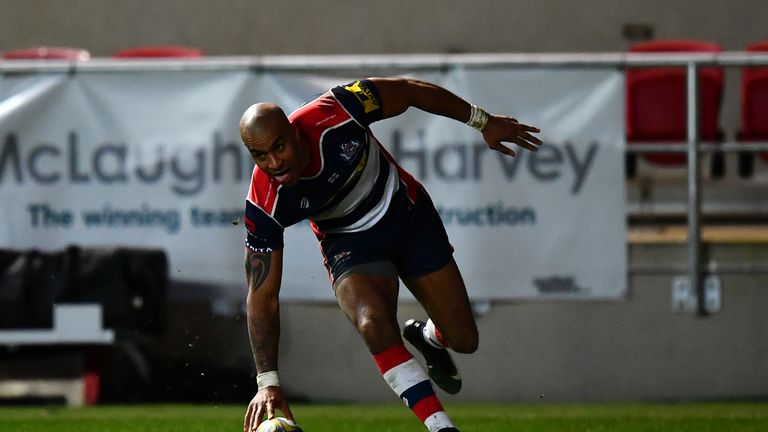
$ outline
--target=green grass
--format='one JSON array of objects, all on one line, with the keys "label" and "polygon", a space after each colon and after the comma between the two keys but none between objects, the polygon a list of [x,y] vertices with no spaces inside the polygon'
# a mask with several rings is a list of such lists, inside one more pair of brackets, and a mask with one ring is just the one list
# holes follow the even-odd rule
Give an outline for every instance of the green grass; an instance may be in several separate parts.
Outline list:
[{"label": "green grass", "polygon": [[[570,432],[591,431],[622,432],[661,431],[720,432],[724,431],[755,432],[768,431],[768,403],[698,403],[694,404],[631,404],[581,405],[524,405],[478,404],[448,405],[447,410],[462,432],[524,432],[559,431]],[[245,406],[187,405],[140,405],[136,406],[100,406],[75,409],[60,407],[0,407],[0,432],[140,432],[218,432],[242,430],[242,420]],[[291,408],[305,432],[418,432],[427,430],[402,405],[296,405]]]}]

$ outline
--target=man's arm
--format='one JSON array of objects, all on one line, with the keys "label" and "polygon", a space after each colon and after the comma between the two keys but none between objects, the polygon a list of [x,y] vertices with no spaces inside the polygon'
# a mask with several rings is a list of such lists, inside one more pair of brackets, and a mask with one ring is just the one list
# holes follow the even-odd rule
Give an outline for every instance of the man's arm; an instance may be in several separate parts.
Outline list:
[{"label": "man's arm", "polygon": [[[390,118],[403,113],[410,107],[414,107],[430,113],[454,119],[464,123],[469,122],[472,115],[472,105],[468,102],[446,89],[431,83],[414,79],[400,78],[369,78],[377,87],[381,101],[382,118]],[[538,146],[542,144],[541,140],[530,134],[539,132],[538,128],[520,123],[512,117],[489,114],[488,121],[481,130],[484,139],[490,148],[515,157],[515,152],[500,142],[510,142],[532,151],[538,150]]]},{"label": "man's arm", "polygon": [[248,290],[246,303],[247,311],[248,331],[255,364],[259,377],[259,390],[249,405],[244,422],[244,432],[255,430],[266,413],[266,418],[274,418],[276,409],[280,409],[288,419],[294,420],[288,404],[284,398],[277,381],[278,351],[280,333],[279,294],[282,274],[283,254],[282,250],[262,253],[245,248],[245,267]]},{"label": "man's arm", "polygon": [[248,330],[256,368],[259,373],[277,370],[278,350],[278,345],[280,333],[279,308],[279,294],[282,272],[282,250],[264,253],[255,252],[246,247],[245,258],[245,267],[248,290],[247,303]]}]

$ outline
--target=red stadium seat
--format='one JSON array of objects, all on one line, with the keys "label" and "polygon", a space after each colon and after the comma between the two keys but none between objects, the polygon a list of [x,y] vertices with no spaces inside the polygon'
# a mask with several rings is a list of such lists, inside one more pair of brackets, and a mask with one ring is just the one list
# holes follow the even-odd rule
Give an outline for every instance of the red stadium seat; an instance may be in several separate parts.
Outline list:
[{"label": "red stadium seat", "polygon": [[82,61],[90,59],[90,54],[87,50],[75,48],[57,47],[34,47],[32,48],[21,49],[4,52],[2,58],[5,60],[33,60],[37,59],[46,60],[73,60]]},{"label": "red stadium seat", "polygon": [[[768,67],[745,67],[742,71],[741,98],[741,118],[740,129],[738,137],[739,141],[768,141]],[[749,52],[768,52],[768,41],[750,44],[745,51]],[[763,160],[768,161],[768,153],[759,154]]]},{"label": "red stadium seat", "polygon": [[205,57],[200,49],[178,46],[144,46],[122,50],[113,54],[113,58],[193,58]]},{"label": "red stadium seat", "polygon": [[[671,68],[638,68],[628,69],[626,73],[626,126],[627,142],[685,142],[687,118],[686,111],[686,69],[682,67]],[[723,86],[723,68],[713,67],[699,69],[699,139],[703,141],[720,141],[722,137],[718,122]],[[685,52],[708,52],[713,53],[723,51],[719,45],[707,42],[688,40],[660,40],[635,44],[629,52],[636,53]],[[659,165],[672,166],[683,166],[688,158],[685,154],[659,154],[644,154],[645,160]]]}]

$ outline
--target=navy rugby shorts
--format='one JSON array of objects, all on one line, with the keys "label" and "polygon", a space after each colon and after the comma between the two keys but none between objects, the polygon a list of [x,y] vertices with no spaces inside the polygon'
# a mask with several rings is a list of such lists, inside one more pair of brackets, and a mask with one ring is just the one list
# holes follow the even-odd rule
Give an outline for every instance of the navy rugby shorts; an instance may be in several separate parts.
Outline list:
[{"label": "navy rugby shorts", "polygon": [[420,187],[414,204],[406,196],[405,187],[401,186],[393,198],[391,205],[384,217],[373,227],[365,231],[350,233],[326,233],[320,244],[334,289],[344,277],[351,274],[376,274],[403,278],[423,276],[442,268],[450,262],[454,249],[450,243],[442,221],[429,195]]}]

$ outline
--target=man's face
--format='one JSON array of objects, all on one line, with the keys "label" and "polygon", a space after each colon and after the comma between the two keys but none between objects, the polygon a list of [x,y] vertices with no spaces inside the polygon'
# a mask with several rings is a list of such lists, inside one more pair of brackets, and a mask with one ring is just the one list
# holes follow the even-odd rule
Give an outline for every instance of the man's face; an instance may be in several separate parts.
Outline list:
[{"label": "man's face", "polygon": [[262,135],[255,137],[250,145],[246,145],[258,167],[267,174],[286,186],[293,186],[299,181],[301,172],[309,164],[309,149],[301,143],[296,129],[286,121],[279,123],[265,131]]}]

